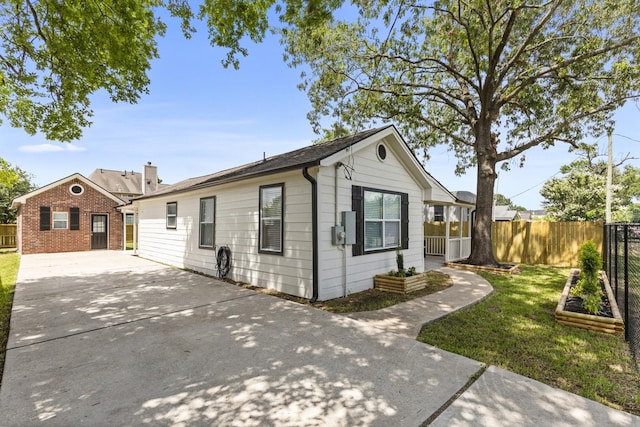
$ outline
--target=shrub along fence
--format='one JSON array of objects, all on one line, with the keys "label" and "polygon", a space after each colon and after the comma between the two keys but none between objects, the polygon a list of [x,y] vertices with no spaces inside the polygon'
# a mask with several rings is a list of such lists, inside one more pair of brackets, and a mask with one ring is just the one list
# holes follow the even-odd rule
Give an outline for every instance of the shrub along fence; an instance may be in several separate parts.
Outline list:
[{"label": "shrub along fence", "polygon": [[493,250],[498,261],[507,263],[540,264],[561,267],[576,267],[578,263],[578,255],[580,246],[588,240],[593,240],[598,248],[602,248],[603,238],[603,222],[533,222],[515,221],[513,222],[494,222],[492,229]]},{"label": "shrub along fence", "polygon": [[0,224],[0,248],[16,248],[16,238],[17,224]]},{"label": "shrub along fence", "polygon": [[636,361],[640,365],[640,224],[606,224],[604,228],[604,267],[615,295],[619,307],[625,323],[625,339],[629,342],[630,348]]}]

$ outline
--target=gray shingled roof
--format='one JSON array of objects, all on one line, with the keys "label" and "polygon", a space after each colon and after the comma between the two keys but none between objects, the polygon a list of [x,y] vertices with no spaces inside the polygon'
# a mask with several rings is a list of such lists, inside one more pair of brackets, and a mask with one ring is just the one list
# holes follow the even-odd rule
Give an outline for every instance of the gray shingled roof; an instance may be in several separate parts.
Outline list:
[{"label": "gray shingled roof", "polygon": [[103,169],[97,169],[89,175],[88,179],[92,181],[101,187],[112,193],[119,194],[131,194],[138,195],[142,194],[142,175],[140,172],[130,171],[119,171]]},{"label": "gray shingled roof", "polygon": [[200,177],[190,178],[164,188],[159,189],[151,194],[136,198],[138,200],[174,193],[183,192],[214,185],[229,182],[295,169],[317,165],[324,159],[377,133],[391,126],[384,127],[368,130],[352,135],[319,144],[313,145],[282,154],[266,158],[266,159]]}]

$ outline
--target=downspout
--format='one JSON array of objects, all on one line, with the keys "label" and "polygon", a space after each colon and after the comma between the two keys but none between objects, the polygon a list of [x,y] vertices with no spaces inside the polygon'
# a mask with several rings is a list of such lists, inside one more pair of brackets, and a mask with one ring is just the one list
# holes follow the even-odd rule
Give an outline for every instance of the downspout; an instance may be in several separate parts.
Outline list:
[{"label": "downspout", "polygon": [[310,303],[315,303],[318,298],[318,242],[318,218],[317,195],[317,182],[308,172],[308,167],[305,166],[302,171],[303,176],[311,183],[312,197],[312,266],[313,270],[312,277],[312,298],[310,299]]}]

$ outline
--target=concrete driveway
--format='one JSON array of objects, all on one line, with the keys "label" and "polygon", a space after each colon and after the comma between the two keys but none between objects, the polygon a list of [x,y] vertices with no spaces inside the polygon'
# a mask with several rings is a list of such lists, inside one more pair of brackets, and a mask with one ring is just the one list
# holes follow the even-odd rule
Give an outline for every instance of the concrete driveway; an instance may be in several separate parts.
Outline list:
[{"label": "concrete driveway", "polygon": [[467,383],[481,368],[481,363],[343,317],[250,291],[210,278],[161,265],[119,252],[101,251],[95,252],[22,256],[16,292],[3,381],[0,391],[0,425],[19,426],[41,423],[52,425],[277,425],[287,426],[318,425],[370,426],[375,425],[420,425]]}]

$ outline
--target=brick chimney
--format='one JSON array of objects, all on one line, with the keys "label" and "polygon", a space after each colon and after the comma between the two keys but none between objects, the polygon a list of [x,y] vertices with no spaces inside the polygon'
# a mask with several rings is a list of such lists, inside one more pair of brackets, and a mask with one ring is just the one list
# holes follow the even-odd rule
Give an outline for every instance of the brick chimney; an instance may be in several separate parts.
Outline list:
[{"label": "brick chimney", "polygon": [[153,166],[150,161],[143,167],[142,182],[142,189],[143,195],[149,194],[157,190],[158,184],[157,166]]}]

